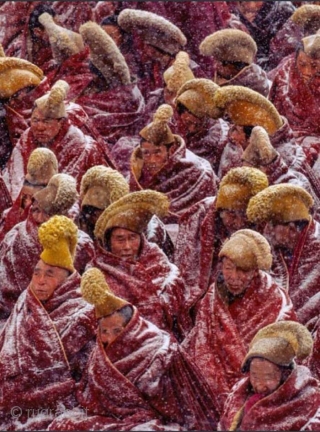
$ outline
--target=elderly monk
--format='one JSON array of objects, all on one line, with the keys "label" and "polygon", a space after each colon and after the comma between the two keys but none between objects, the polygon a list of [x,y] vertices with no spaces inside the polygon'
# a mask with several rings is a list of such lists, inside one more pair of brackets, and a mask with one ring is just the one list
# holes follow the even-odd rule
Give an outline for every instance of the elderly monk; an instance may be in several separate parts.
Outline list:
[{"label": "elderly monk", "polygon": [[216,196],[207,198],[194,205],[183,214],[179,220],[179,231],[175,247],[175,263],[180,270],[185,281],[187,290],[185,296],[186,305],[192,309],[198,301],[204,295],[208,288],[215,279],[218,261],[218,255],[223,242],[234,232],[243,228],[252,228],[246,217],[246,209],[250,198],[268,186],[268,180],[265,174],[256,169],[247,167],[233,168],[222,179]]},{"label": "elderly monk", "polygon": [[301,360],[307,357],[312,349],[312,337],[306,328],[297,322],[278,322],[261,329],[254,337],[241,367],[242,372],[248,372],[249,376],[245,377],[235,385],[227,400],[218,430],[238,430],[255,431],[259,430],[288,431],[298,430],[311,431],[319,430],[320,426],[319,416],[320,396],[320,382],[312,377],[309,368],[295,364],[295,359]]},{"label": "elderly monk", "polygon": [[130,302],[138,308],[142,316],[155,324],[160,328],[174,333],[178,338],[182,338],[189,325],[189,321],[184,306],[184,285],[177,267],[168,260],[166,256],[156,244],[148,242],[143,233],[151,217],[155,215],[161,218],[167,213],[169,204],[166,196],[158,192],[147,190],[132,193],[124,196],[106,208],[98,220],[95,227],[96,247],[96,256],[90,265],[97,267],[103,271],[107,282],[115,293]]},{"label": "elderly monk", "polygon": [[187,149],[184,140],[178,135],[173,134],[168,124],[173,114],[172,106],[164,104],[159,107],[154,115],[154,121],[140,131],[141,143],[134,151],[131,158],[130,190],[135,191],[145,189],[152,189],[163,193],[170,199],[170,210],[173,220],[190,206],[206,197],[215,195],[217,184],[217,177],[207,161],[195,155]]},{"label": "elderly monk", "polygon": [[267,74],[255,62],[255,58],[257,51],[257,45],[253,38],[248,34],[243,31],[236,29],[222,29],[206,37],[201,43],[199,49],[201,54],[212,57],[214,64],[214,82],[220,86],[231,85],[236,85],[248,87],[260,93],[264,96],[268,96],[269,90],[269,84]]},{"label": "elderly monk", "polygon": [[[71,408],[75,405],[75,381],[79,381],[94,339],[95,324],[93,308],[83,301],[79,291],[80,277],[72,264],[77,242],[77,228],[71,220],[64,216],[55,216],[39,228],[39,237],[43,250],[33,269],[33,275],[29,286],[20,296],[1,334],[0,340],[1,400],[1,427],[6,430],[37,429],[45,429],[60,410]],[[12,407],[19,407],[18,415],[14,417]]]},{"label": "elderly monk", "polygon": [[212,401],[214,397],[200,379],[197,368],[189,362],[187,356],[182,352],[173,337],[141,317],[138,310],[130,303],[114,295],[106,283],[104,276],[97,268],[91,268],[83,276],[81,283],[82,295],[88,302],[94,304],[98,321],[98,333],[97,342],[77,391],[77,399],[80,404],[81,412],[75,410],[59,417],[50,425],[49,430],[89,430],[94,429],[111,430],[211,430],[216,428],[215,410]]},{"label": "elderly monk", "polygon": [[16,146],[8,163],[4,177],[14,199],[19,192],[21,187],[21,177],[25,174],[27,161],[31,153],[35,148],[42,147],[47,147],[55,153],[58,160],[59,167],[59,171],[74,176],[79,184],[84,173],[92,166],[99,164],[106,164],[106,160],[97,142],[93,140],[90,136],[84,135],[83,132],[69,121],[64,100],[65,100],[69,86],[65,81],[59,81],[53,85],[49,93],[36,100],[31,117],[30,126],[24,133]]},{"label": "elderly monk", "polygon": [[219,255],[221,265],[215,283],[211,286],[199,305],[195,325],[183,343],[183,346],[200,369],[216,396],[217,408],[221,415],[224,402],[233,385],[240,377],[240,367],[251,339],[258,330],[266,325],[280,320],[295,319],[291,301],[284,290],[265,272],[271,268],[272,260],[270,246],[265,238],[260,234],[254,231],[245,229],[237,231],[224,243]]},{"label": "elderly monk", "polygon": [[248,219],[253,223],[266,224],[264,232],[273,247],[273,261],[272,274],[281,286],[285,287],[291,298],[299,321],[311,330],[313,329],[319,314],[320,300],[319,296],[320,266],[318,256],[320,245],[320,225],[312,218],[311,211],[313,204],[313,200],[309,193],[299,186],[288,184],[278,184],[265,189],[250,200],[247,210]]},{"label": "elderly monk", "polygon": [[[26,289],[32,276],[33,267],[37,262],[41,247],[38,238],[38,230],[40,225],[54,215],[67,215],[77,198],[76,184],[75,179],[66,174],[56,174],[51,179],[46,187],[34,194],[28,216],[25,221],[21,222],[12,228],[5,236],[1,246],[0,271],[0,319],[6,319],[9,315],[20,293]],[[93,243],[87,234],[79,230],[78,233],[78,242],[75,260],[75,267],[81,274],[84,270],[86,265],[94,257],[94,248]]]}]

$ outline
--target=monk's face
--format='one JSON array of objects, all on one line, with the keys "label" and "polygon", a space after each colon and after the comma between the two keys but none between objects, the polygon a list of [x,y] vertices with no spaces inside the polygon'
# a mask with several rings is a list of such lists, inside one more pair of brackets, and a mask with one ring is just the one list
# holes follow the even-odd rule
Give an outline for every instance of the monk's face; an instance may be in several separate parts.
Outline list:
[{"label": "monk's face", "polygon": [[118,25],[106,24],[108,25],[103,25],[101,26],[106,33],[110,36],[118,47],[120,47],[123,41],[123,36],[121,30]]},{"label": "monk's face", "polygon": [[167,147],[164,145],[156,145],[147,141],[143,141],[140,146],[143,162],[143,168],[147,171],[153,175],[157,173],[161,168],[168,160],[169,154]]},{"label": "monk's face", "polygon": [[240,1],[237,3],[237,7],[239,10],[245,17],[249,22],[253,22],[264,3],[263,1]]},{"label": "monk's face", "polygon": [[296,61],[296,67],[301,77],[306,84],[311,84],[320,74],[320,59],[314,59],[305,54],[303,51],[299,51]]},{"label": "monk's face", "polygon": [[124,260],[134,261],[138,258],[141,242],[141,237],[138,233],[125,229],[120,228],[116,228],[112,230],[110,241],[110,245],[111,253],[119,257]]},{"label": "monk's face", "polygon": [[47,145],[51,143],[56,137],[59,133],[62,127],[64,119],[58,119],[46,118],[37,107],[33,111],[31,118],[30,127],[34,138],[39,145]]},{"label": "monk's face", "polygon": [[26,184],[22,186],[21,195],[20,207],[21,209],[25,209],[31,206],[32,202],[32,198],[34,194],[43,188],[43,186],[30,185]]},{"label": "monk's face", "polygon": [[260,358],[255,358],[251,361],[250,368],[250,382],[255,393],[261,394],[266,396],[272,393],[279,387],[281,383],[282,373],[280,368],[276,365],[267,360]]},{"label": "monk's face", "polygon": [[33,291],[39,300],[43,302],[49,299],[53,294],[56,288],[62,284],[67,278],[70,273],[65,269],[49,265],[40,260],[37,264],[34,270],[31,282],[31,287]]},{"label": "monk's face", "polygon": [[125,326],[125,320],[123,316],[116,312],[111,315],[100,319],[99,324],[99,332],[101,341],[105,348],[111,344],[122,332]]},{"label": "monk's face", "polygon": [[248,226],[248,222],[245,210],[237,209],[239,210],[223,209],[219,211],[220,217],[220,218],[229,236],[230,235],[232,234],[236,231],[240,229],[246,228]]},{"label": "monk's face", "polygon": [[251,285],[253,279],[256,273],[256,270],[251,270],[247,271],[243,270],[235,265],[228,257],[224,257],[222,261],[222,271],[224,279],[226,285],[228,290],[235,296],[240,295],[245,292],[247,288]]},{"label": "monk's face", "polygon": [[273,223],[269,222],[266,226],[264,230],[264,234],[271,244],[275,247],[291,250],[293,250],[300,236],[300,233],[294,223]]},{"label": "monk's face", "polygon": [[48,214],[42,209],[40,207],[37,201],[35,199],[32,204],[30,209],[30,213],[29,213],[34,222],[39,226],[43,223],[49,220],[51,216]]},{"label": "monk's face", "polygon": [[185,130],[190,133],[197,132],[195,131],[201,130],[203,123],[204,123],[202,118],[201,120],[188,110],[184,109],[180,114],[179,112],[179,126],[183,129],[181,130]]}]

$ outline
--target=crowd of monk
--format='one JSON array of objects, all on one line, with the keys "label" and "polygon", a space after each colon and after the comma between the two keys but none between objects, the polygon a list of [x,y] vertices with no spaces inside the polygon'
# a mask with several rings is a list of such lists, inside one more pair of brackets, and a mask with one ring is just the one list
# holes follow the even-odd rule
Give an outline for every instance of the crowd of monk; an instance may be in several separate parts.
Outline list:
[{"label": "crowd of monk", "polygon": [[135,431],[225,430],[320,431],[320,7],[320,2],[260,1],[211,2],[85,1],[2,1],[0,5],[0,424],[2,430],[104,430]]}]

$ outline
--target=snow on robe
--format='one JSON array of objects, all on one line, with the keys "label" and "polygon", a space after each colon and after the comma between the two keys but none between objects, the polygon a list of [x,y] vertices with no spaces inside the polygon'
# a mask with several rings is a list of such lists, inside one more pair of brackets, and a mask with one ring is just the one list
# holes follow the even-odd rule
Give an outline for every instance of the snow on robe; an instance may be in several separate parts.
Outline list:
[{"label": "snow on robe", "polygon": [[156,244],[149,243],[142,234],[141,238],[142,242],[141,251],[136,261],[126,261],[118,257],[104,249],[98,244],[96,244],[96,257],[91,261],[90,266],[97,267],[104,273],[106,280],[112,291],[115,295],[124,299],[131,303],[138,308],[142,316],[155,324],[161,329],[175,333],[181,338],[189,327],[190,323],[184,307],[184,285],[178,269],[175,265],[171,263],[165,255]]},{"label": "snow on robe", "polygon": [[[320,386],[319,382],[311,376],[309,369],[304,366],[296,366],[286,381],[272,393],[256,402],[242,417],[241,424],[234,430],[253,431],[297,431],[301,430],[306,431],[318,431],[320,428]],[[235,416],[247,401],[251,386],[248,377],[239,381],[229,396],[225,406],[224,413],[221,419],[218,430],[229,430]]]},{"label": "snow on robe", "polygon": [[134,191],[146,189],[151,189],[165,194],[170,199],[170,210],[173,214],[178,215],[197,202],[208,196],[214,196],[216,192],[218,179],[211,167],[209,162],[197,156],[186,148],[184,140],[180,136],[175,135],[177,142],[177,147],[170,156],[168,160],[154,176],[147,182],[142,187],[139,181],[141,178],[143,163],[140,154],[140,148],[136,148],[133,153],[131,161],[130,190]]},{"label": "snow on robe", "polygon": [[[22,425],[30,419],[35,427],[38,413],[46,414],[48,418],[39,415],[38,431],[45,428],[52,420],[62,406],[68,410],[75,405],[75,376],[83,371],[78,369],[80,364],[83,370],[92,347],[96,321],[93,307],[82,299],[79,288],[80,284],[80,276],[74,271],[54,292],[53,296],[44,303],[39,301],[30,287],[21,294],[0,336],[1,406],[0,425],[5,430],[26,430]],[[16,418],[11,414],[11,409],[18,406],[20,410]]]},{"label": "snow on robe", "polygon": [[[34,268],[38,261],[42,250],[41,244],[38,239],[38,227],[35,223],[30,215],[26,220],[18,224],[7,233],[1,245],[0,256],[0,319],[5,320],[9,315],[22,291],[26,289],[29,284],[32,277]],[[82,274],[87,264],[94,256],[94,248],[93,243],[89,236],[79,229],[78,234],[78,241],[74,265],[78,272]]]},{"label": "snow on robe", "polygon": [[297,314],[298,321],[312,331],[319,316],[320,304],[319,285],[320,287],[320,262],[318,258],[320,249],[320,224],[312,219],[301,233],[297,244],[293,252],[290,260],[285,259],[281,250],[272,249],[273,257],[272,274],[275,280],[282,286],[287,289]]},{"label": "snow on robe", "polygon": [[223,276],[219,274],[216,282],[211,286],[199,305],[195,325],[185,340],[182,345],[192,359],[199,368],[218,401],[218,409],[221,414],[225,400],[232,387],[241,376],[241,365],[244,359],[251,341],[258,330],[270,324],[280,320],[296,320],[291,301],[283,289],[277,285],[267,273],[259,271],[259,276],[255,276],[251,284],[242,296],[234,297],[228,292],[223,280]]},{"label": "snow on robe", "polygon": [[[58,134],[49,147],[57,156],[59,173],[63,173],[71,175],[77,180],[79,186],[82,178],[88,169],[96,165],[107,165],[106,159],[100,146],[94,139],[89,136],[84,134],[79,128],[70,123],[70,120],[66,120],[63,124]],[[16,146],[7,165],[7,167],[3,174],[4,179],[13,199],[15,199],[21,190],[26,172],[27,164],[30,154],[39,146],[35,140],[30,128],[24,132]]]},{"label": "snow on robe", "polygon": [[135,307],[133,317],[119,336],[108,346],[104,348],[99,338],[88,362],[87,367],[77,391],[77,398],[82,411],[77,415],[75,411],[56,419],[50,426],[49,430],[131,430],[136,426],[138,430],[144,430],[143,425],[150,422],[155,426],[154,430],[180,430],[178,423],[188,430],[212,430],[216,427],[215,411],[211,400],[212,396],[197,374],[197,370],[188,362],[171,336],[140,316]]}]

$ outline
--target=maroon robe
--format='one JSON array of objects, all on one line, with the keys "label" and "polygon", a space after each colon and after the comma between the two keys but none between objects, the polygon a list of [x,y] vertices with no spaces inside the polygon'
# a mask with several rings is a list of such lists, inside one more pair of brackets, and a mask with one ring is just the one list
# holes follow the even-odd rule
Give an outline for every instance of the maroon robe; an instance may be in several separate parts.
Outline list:
[{"label": "maroon robe", "polygon": [[[61,404],[67,409],[75,406],[75,377],[79,377],[91,350],[90,342],[94,341],[94,334],[96,321],[93,307],[83,301],[79,292],[80,280],[78,273],[74,272],[55,291],[52,297],[44,303],[39,301],[30,287],[21,294],[0,336],[1,401],[1,427],[7,430],[21,429],[26,421],[30,421],[35,425],[39,420],[38,429],[45,428],[59,411]],[[18,406],[19,410],[16,417],[12,415],[11,409]],[[76,370],[81,363],[80,370]]]},{"label": "maroon robe", "polygon": [[255,276],[251,284],[241,297],[232,297],[224,284],[222,275],[218,276],[216,283],[211,286],[199,305],[195,326],[184,341],[182,345],[192,360],[199,368],[217,399],[217,408],[221,415],[225,400],[232,387],[241,376],[240,369],[250,343],[256,332],[265,326],[280,320],[296,320],[291,301],[285,292],[272,279],[267,273],[259,271],[259,276]]},{"label": "maroon robe", "polygon": [[[309,369],[303,366],[296,366],[286,381],[277,389],[272,393],[256,402],[242,418],[241,424],[234,430],[253,431],[297,431],[301,430],[306,431],[318,431],[320,427],[319,404],[320,406],[320,386],[318,381],[311,376]],[[229,430],[235,416],[244,405],[250,393],[250,385],[249,378],[244,378],[235,386],[227,401],[223,413],[218,430]]]},{"label": "maroon robe", "polygon": [[[25,221],[18,224],[7,233],[2,243],[0,253],[0,319],[4,320],[8,317],[22,291],[26,289],[32,277],[34,268],[38,261],[42,250],[38,237],[38,227],[35,223],[30,215]],[[78,244],[76,249],[75,264],[75,268],[82,274],[88,262],[93,259],[95,253],[93,243],[89,236],[82,231],[78,230]]]}]

